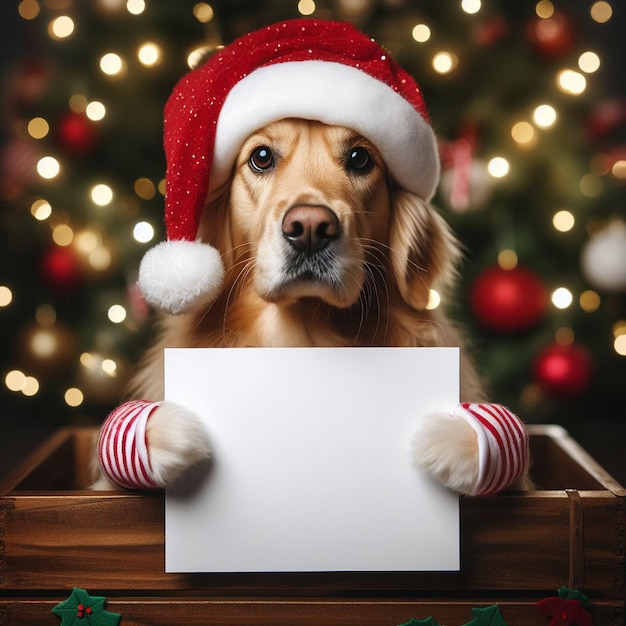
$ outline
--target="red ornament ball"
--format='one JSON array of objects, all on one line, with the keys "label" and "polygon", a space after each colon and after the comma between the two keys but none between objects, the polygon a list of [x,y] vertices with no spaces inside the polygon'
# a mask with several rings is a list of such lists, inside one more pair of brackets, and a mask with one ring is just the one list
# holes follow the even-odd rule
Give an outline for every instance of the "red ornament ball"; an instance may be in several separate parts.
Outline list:
[{"label": "red ornament ball", "polygon": [[41,271],[44,282],[52,289],[64,293],[70,292],[78,285],[80,278],[80,273],[77,259],[71,248],[67,247],[55,246],[44,253],[41,266]]},{"label": "red ornament ball", "polygon": [[550,17],[533,19],[528,26],[528,39],[536,50],[543,56],[549,58],[558,58],[563,56],[571,51],[575,43],[575,29],[571,19],[566,15],[555,11]]},{"label": "red ornament ball", "polygon": [[544,285],[536,273],[527,268],[518,266],[512,269],[507,270],[495,265],[483,272],[476,280],[471,290],[470,297],[471,308],[481,324],[491,331],[502,333],[517,333],[528,329],[541,320],[545,313],[548,301],[548,294]]},{"label": "red ornament ball", "polygon": [[57,123],[56,133],[57,141],[61,148],[73,155],[79,156],[83,156],[92,152],[97,142],[98,136],[95,125],[83,114],[69,111]]},{"label": "red ornament ball", "polygon": [[534,378],[544,390],[553,395],[563,397],[574,397],[580,395],[589,385],[593,371],[591,355],[583,348],[575,344],[562,345],[555,343],[549,345],[540,352],[535,359],[534,366]]}]

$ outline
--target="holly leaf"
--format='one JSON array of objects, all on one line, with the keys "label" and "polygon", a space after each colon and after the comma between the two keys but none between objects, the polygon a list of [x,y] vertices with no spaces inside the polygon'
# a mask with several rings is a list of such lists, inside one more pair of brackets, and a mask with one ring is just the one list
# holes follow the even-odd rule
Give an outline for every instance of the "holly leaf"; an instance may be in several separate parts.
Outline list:
[{"label": "holly leaf", "polygon": [[559,597],[565,600],[575,600],[579,602],[583,607],[590,604],[589,598],[581,591],[564,586],[557,590]]},{"label": "holly leaf", "polygon": [[397,626],[439,626],[432,616],[421,620],[414,619],[416,618],[411,618],[409,621]]},{"label": "holly leaf", "polygon": [[100,596],[90,596],[85,590],[75,587],[69,597],[64,601],[52,608],[52,613],[61,618],[61,626],[118,626],[119,622],[121,618],[121,614],[113,613],[104,609],[104,604],[107,598]]},{"label": "holly leaf", "polygon": [[508,626],[502,615],[498,605],[491,605],[484,608],[472,608],[473,618],[471,622],[463,625],[464,626]]}]

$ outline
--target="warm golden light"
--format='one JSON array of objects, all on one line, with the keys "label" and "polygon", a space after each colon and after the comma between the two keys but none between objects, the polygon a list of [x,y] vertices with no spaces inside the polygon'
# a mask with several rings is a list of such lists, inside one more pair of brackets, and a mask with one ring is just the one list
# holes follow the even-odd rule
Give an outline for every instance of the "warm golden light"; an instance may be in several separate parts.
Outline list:
[{"label": "warm golden light", "polygon": [[590,51],[586,51],[579,56],[578,61],[578,65],[581,70],[587,73],[594,73],[599,69],[600,65],[600,57],[594,52]]},{"label": "warm golden light", "polygon": [[43,221],[49,218],[52,213],[52,208],[48,201],[41,199],[37,199],[32,203],[30,211],[32,216],[39,221]]},{"label": "warm golden light", "polygon": [[536,143],[536,133],[534,127],[529,122],[523,121],[515,123],[511,129],[511,135],[515,142],[519,144],[521,147],[528,148],[534,146]]},{"label": "warm golden light", "polygon": [[127,11],[133,15],[138,15],[144,12],[145,8],[145,0],[128,0],[126,4]]},{"label": "warm golden light", "polygon": [[25,376],[24,384],[21,390],[22,394],[26,396],[31,397],[37,394],[40,388],[39,381],[35,378],[31,376]]},{"label": "warm golden light", "polygon": [[518,257],[517,253],[513,250],[509,249],[505,249],[500,251],[497,258],[498,265],[505,270],[511,270],[515,268],[518,264]]},{"label": "warm golden light", "polygon": [[561,327],[556,330],[554,338],[556,343],[560,345],[570,345],[574,343],[575,338],[575,334],[572,328],[568,327]]},{"label": "warm golden light", "polygon": [[614,348],[615,352],[621,356],[626,356],[626,335],[620,335],[615,338],[614,343]]},{"label": "warm golden light", "polygon": [[570,290],[564,287],[560,287],[553,292],[551,296],[551,300],[554,306],[559,309],[566,309],[572,304],[573,300],[573,296]]},{"label": "warm golden light", "polygon": [[613,12],[611,5],[605,1],[598,1],[591,6],[590,13],[593,20],[599,23],[604,23],[610,20],[612,16]]},{"label": "warm golden light", "polygon": [[437,308],[441,303],[441,297],[438,291],[434,289],[429,289],[429,299],[426,308],[429,310],[433,310]]},{"label": "warm golden light", "polygon": [[73,20],[69,16],[63,15],[57,17],[51,21],[48,27],[48,32],[51,37],[55,39],[63,39],[69,37],[74,31],[75,25]]},{"label": "warm golden light", "polygon": [[454,70],[458,63],[458,59],[452,52],[443,51],[438,53],[433,57],[432,64],[433,69],[438,73],[443,74],[449,73]]},{"label": "warm golden light", "polygon": [[214,15],[214,10],[209,4],[204,2],[200,2],[195,5],[193,9],[193,13],[197,20],[202,23],[208,23],[213,19]]},{"label": "warm golden light", "polygon": [[160,61],[161,57],[161,50],[159,46],[151,42],[147,42],[140,47],[138,51],[138,58],[140,62],[144,65],[149,67],[155,65]]},{"label": "warm golden light", "polygon": [[612,176],[619,180],[626,180],[626,160],[620,159],[613,164],[611,168],[611,172]]},{"label": "warm golden light", "polygon": [[481,7],[481,0],[462,0],[461,7],[463,11],[469,14],[474,14],[480,11]]},{"label": "warm golden light", "polygon": [[36,356],[43,359],[51,357],[58,350],[58,342],[55,334],[48,329],[44,328],[39,328],[30,336],[30,346],[33,353]]},{"label": "warm golden light", "polygon": [[24,19],[29,20],[35,19],[39,14],[41,10],[39,3],[35,0],[23,0],[18,7],[18,12],[20,16]]},{"label": "warm golden light", "polygon": [[565,69],[560,72],[557,76],[557,85],[562,92],[572,95],[579,95],[585,91],[586,87],[586,79],[584,75],[573,70]]},{"label": "warm golden light", "polygon": [[114,360],[110,359],[104,359],[101,364],[101,368],[105,373],[111,377],[115,377],[117,370],[117,364]]},{"label": "warm golden light", "polygon": [[312,0],[299,0],[297,7],[300,14],[306,16],[311,15],[315,12],[316,8],[315,2]]},{"label": "warm golden light", "polygon": [[67,405],[71,407],[78,407],[83,403],[84,399],[84,395],[82,391],[77,388],[74,387],[67,389],[64,395],[64,399]]},{"label": "warm golden light", "polygon": [[535,13],[536,11],[537,16],[543,19],[550,18],[554,13],[554,7],[552,3],[548,0],[541,0],[537,4],[535,8]]},{"label": "warm golden light", "polygon": [[72,242],[74,237],[74,233],[72,229],[69,225],[61,224],[54,227],[52,234],[52,238],[55,243],[59,246],[64,247],[69,246]]},{"label": "warm golden light", "polygon": [[549,128],[556,122],[557,118],[556,110],[551,106],[547,104],[543,104],[536,107],[533,113],[533,120],[538,127],[545,128]]},{"label": "warm golden light", "polygon": [[579,304],[582,309],[586,312],[590,313],[594,312],[598,310],[601,304],[601,299],[598,293],[593,290],[586,290],[580,295],[579,300]]},{"label": "warm golden light", "polygon": [[101,206],[105,206],[111,203],[113,196],[113,191],[108,185],[104,184],[97,184],[91,189],[90,194],[92,200],[96,205]]},{"label": "warm golden light", "polygon": [[124,73],[125,69],[125,64],[122,58],[117,53],[107,53],[100,58],[100,68],[104,74],[113,77],[118,77]]},{"label": "warm golden light", "polygon": [[110,307],[107,314],[110,321],[116,324],[122,323],[126,319],[127,313],[125,308],[122,305],[116,304]]},{"label": "warm golden light", "polygon": [[86,110],[88,104],[88,100],[84,95],[80,94],[75,94],[70,97],[68,102],[70,110],[76,113],[84,113]]},{"label": "warm golden light", "polygon": [[134,184],[134,190],[137,196],[138,196],[142,199],[147,200],[153,199],[156,194],[156,189],[154,183],[149,179],[144,177],[136,180]]},{"label": "warm golden light", "polygon": [[207,46],[203,46],[195,49],[190,52],[187,57],[187,64],[189,68],[193,69],[197,67],[203,60],[209,51],[213,50]]},{"label": "warm golden light", "polygon": [[579,186],[581,193],[587,197],[591,198],[599,196],[604,191],[604,185],[602,180],[600,177],[593,174],[587,174],[581,178]]},{"label": "warm golden light", "polygon": [[98,121],[102,120],[105,116],[106,112],[106,108],[101,102],[97,101],[92,101],[87,104],[85,111],[86,116],[92,121]]},{"label": "warm golden light", "polygon": [[574,215],[570,211],[566,210],[561,210],[554,214],[552,222],[555,229],[560,232],[568,232],[574,227],[575,221]]},{"label": "warm golden light", "polygon": [[79,251],[84,254],[88,254],[95,250],[99,244],[99,239],[100,239],[96,233],[90,230],[86,230],[81,232],[75,237],[74,244]]},{"label": "warm golden light", "polygon": [[13,294],[10,288],[4,285],[0,285],[0,307],[5,307],[10,305],[13,299]]},{"label": "warm golden light", "polygon": [[431,36],[431,30],[427,25],[422,23],[414,26],[412,30],[412,36],[415,41],[419,43],[423,43],[429,40]]},{"label": "warm golden light", "polygon": [[143,221],[136,224],[133,230],[133,236],[136,241],[140,243],[146,243],[150,241],[154,238],[154,228],[147,222]]},{"label": "warm golden light", "polygon": [[27,130],[30,136],[35,139],[41,139],[47,136],[49,132],[49,124],[44,118],[40,117],[35,117],[28,122]]},{"label": "warm golden light", "polygon": [[52,179],[56,177],[60,172],[61,168],[60,164],[58,160],[51,156],[45,156],[40,159],[37,164],[36,168],[39,176],[45,179]]},{"label": "warm golden light", "polygon": [[16,392],[21,391],[24,386],[26,379],[26,375],[22,371],[18,370],[13,370],[8,372],[5,378],[5,384],[8,389]]},{"label": "warm golden light", "polygon": [[88,254],[88,261],[92,268],[97,271],[106,271],[111,265],[112,260],[110,250],[102,245],[98,245],[95,249]]},{"label": "warm golden light", "polygon": [[494,157],[489,161],[487,165],[487,169],[490,175],[495,178],[501,178],[506,177],[510,170],[510,164],[505,158],[501,157]]}]

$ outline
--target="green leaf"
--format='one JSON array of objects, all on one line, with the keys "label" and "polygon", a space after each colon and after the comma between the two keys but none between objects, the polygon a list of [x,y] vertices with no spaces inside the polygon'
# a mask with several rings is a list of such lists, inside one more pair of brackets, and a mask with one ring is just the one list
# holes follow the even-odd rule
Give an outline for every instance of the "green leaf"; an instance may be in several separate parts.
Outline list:
[{"label": "green leaf", "polygon": [[416,618],[411,618],[409,621],[397,626],[439,626],[432,616],[421,620],[414,619]]},{"label": "green leaf", "polygon": [[472,608],[472,612],[474,617],[472,621],[463,626],[508,626],[502,615],[498,605],[491,605],[484,608]]},{"label": "green leaf", "polygon": [[563,586],[558,591],[559,597],[565,600],[577,600],[582,606],[586,606],[590,604],[589,598],[585,594],[580,591]]},{"label": "green leaf", "polygon": [[78,588],[74,588],[68,599],[58,604],[52,608],[52,613],[61,618],[61,626],[118,626],[121,616],[120,614],[110,612],[104,609],[104,604],[107,598],[100,596],[90,596],[85,590]]}]

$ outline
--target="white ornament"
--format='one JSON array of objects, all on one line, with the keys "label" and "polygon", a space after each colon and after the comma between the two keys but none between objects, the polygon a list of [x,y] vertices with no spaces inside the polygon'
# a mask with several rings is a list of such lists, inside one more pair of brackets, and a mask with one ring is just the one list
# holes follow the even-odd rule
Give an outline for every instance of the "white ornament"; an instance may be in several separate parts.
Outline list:
[{"label": "white ornament", "polygon": [[604,229],[590,239],[582,249],[581,260],[582,270],[585,277],[593,286],[601,290],[612,292],[626,291],[626,223],[621,220],[614,220]]}]

